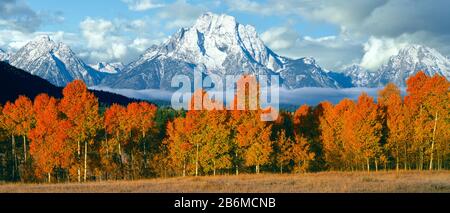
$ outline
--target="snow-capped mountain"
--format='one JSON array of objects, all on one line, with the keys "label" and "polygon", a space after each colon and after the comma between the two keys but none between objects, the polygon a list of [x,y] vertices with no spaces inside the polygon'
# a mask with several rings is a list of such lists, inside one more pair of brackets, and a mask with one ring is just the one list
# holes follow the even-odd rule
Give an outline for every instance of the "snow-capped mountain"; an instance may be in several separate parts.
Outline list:
[{"label": "snow-capped mountain", "polygon": [[93,69],[99,72],[109,74],[115,74],[120,73],[123,68],[124,68],[124,64],[120,62],[111,63],[101,62],[96,64],[90,65]]},{"label": "snow-capped mountain", "polygon": [[450,60],[434,49],[419,45],[410,45],[400,50],[398,54],[389,58],[388,62],[381,66],[374,77],[371,83],[371,86],[382,86],[390,82],[392,82],[399,86],[404,87],[406,79],[421,70],[425,72],[428,75],[432,76],[436,74],[443,76],[450,80]]},{"label": "snow-capped mountain", "polygon": [[81,79],[88,85],[94,85],[100,82],[100,77],[97,72],[87,65],[75,55],[75,54],[65,43],[56,43],[47,36],[40,36],[28,43],[11,56],[9,63],[14,66],[29,72],[32,74],[39,76],[58,86],[64,86],[68,83],[76,79]]},{"label": "snow-capped mountain", "polygon": [[432,76],[436,74],[443,76],[450,80],[450,60],[434,49],[415,44],[413,45],[409,45],[401,49],[398,54],[390,57],[388,61],[381,66],[377,71],[369,71],[358,65],[352,65],[344,69],[342,73],[350,78],[354,87],[381,87],[391,82],[400,87],[406,87],[406,80],[420,71],[424,71],[427,75]]},{"label": "snow-capped mountain", "polygon": [[358,64],[354,64],[347,67],[343,69],[343,74],[349,77],[350,77],[351,81],[353,87],[367,87],[371,86],[372,82],[373,81],[376,74],[375,72],[370,72],[359,65]]},{"label": "snow-capped mountain", "polygon": [[161,45],[150,47],[140,58],[126,66],[120,75],[106,77],[103,82],[104,85],[116,88],[125,88],[138,89],[155,88],[170,89],[171,78],[178,74],[192,75],[195,67],[201,67],[207,73],[213,73],[221,76],[241,74],[279,74],[284,78],[284,85],[289,88],[295,88],[308,86],[329,87],[337,87],[337,83],[331,78],[317,65],[313,59],[307,58],[294,60],[279,56],[267,47],[259,37],[253,26],[239,24],[234,17],[222,14],[204,13],[191,28],[182,28]]},{"label": "snow-capped mountain", "polygon": [[289,59],[284,60],[283,67],[278,71],[284,81],[285,86],[290,89],[305,87],[334,87],[336,88],[341,87],[338,82],[328,75],[328,73],[319,66],[316,62],[314,58],[306,57],[299,59],[295,60]]},{"label": "snow-capped mountain", "polygon": [[10,54],[5,51],[1,49],[0,50],[0,61],[8,61],[10,57]]}]

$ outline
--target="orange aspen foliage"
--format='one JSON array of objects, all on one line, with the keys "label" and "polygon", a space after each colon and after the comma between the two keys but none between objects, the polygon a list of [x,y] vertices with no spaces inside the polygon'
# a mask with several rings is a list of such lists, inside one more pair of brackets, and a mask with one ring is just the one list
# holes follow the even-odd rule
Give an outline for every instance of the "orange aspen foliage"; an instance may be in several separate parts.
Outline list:
[{"label": "orange aspen foliage", "polygon": [[51,176],[55,168],[68,168],[73,153],[68,142],[69,137],[68,133],[71,127],[70,122],[62,120],[58,117],[58,113],[57,100],[53,98],[48,99],[47,95],[37,96],[34,106],[35,109],[39,109],[36,114],[36,127],[30,131],[30,137],[31,141],[30,148],[30,152],[33,158],[35,166],[35,174],[39,177],[47,176],[49,182],[51,182]]},{"label": "orange aspen foliage", "polygon": [[[74,168],[70,171],[77,171],[78,181],[81,181],[81,164],[83,164],[84,170],[83,180],[87,181],[87,166],[88,144],[93,145],[95,136],[96,136],[97,132],[101,127],[101,120],[98,112],[99,108],[98,101],[94,94],[88,91],[84,82],[80,80],[75,80],[67,85],[63,90],[63,98],[62,98],[59,106],[61,111],[66,116],[72,127],[70,130],[69,134],[71,138],[76,144],[77,149],[73,151],[77,153],[78,163],[75,163]],[[81,143],[84,143],[84,163],[81,162]]]},{"label": "orange aspen foliage", "polygon": [[373,102],[373,98],[369,96],[364,92],[358,99],[357,104],[356,102],[355,110],[351,116],[349,116],[353,121],[353,126],[354,141],[352,141],[356,147],[357,153],[361,155],[359,160],[365,159],[366,161],[367,170],[370,171],[370,163],[371,159],[374,159],[376,169],[378,168],[378,164],[381,153],[381,144],[380,144],[382,133],[382,114],[380,113],[379,106]]},{"label": "orange aspen foliage", "polygon": [[395,160],[397,171],[399,168],[401,159],[403,159],[404,165],[406,167],[408,144],[408,140],[411,135],[410,121],[408,114],[408,110],[404,104],[402,99],[400,90],[394,84],[390,83],[384,89],[379,92],[379,96],[378,101],[380,105],[381,105],[386,116],[387,140],[386,147]]}]

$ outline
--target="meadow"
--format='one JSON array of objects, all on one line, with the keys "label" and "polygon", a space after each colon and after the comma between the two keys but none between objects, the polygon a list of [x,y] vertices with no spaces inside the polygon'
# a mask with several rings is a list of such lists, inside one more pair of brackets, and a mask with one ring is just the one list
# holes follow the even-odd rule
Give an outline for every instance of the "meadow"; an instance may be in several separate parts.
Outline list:
[{"label": "meadow", "polygon": [[157,178],[153,179],[129,181],[125,180],[113,181],[78,183],[64,183],[42,184],[32,183],[28,184],[22,183],[4,183],[0,184],[0,192],[5,193],[20,193],[24,192],[37,193],[51,193],[55,192],[62,193],[133,193],[176,193],[189,192],[198,193],[202,192],[211,193],[221,192],[226,193],[316,193],[336,193],[340,192],[347,193],[353,192],[360,193],[368,192],[407,193],[417,192],[415,193],[429,192],[433,193],[450,192],[450,171],[400,171],[356,172],[325,172],[298,174],[252,174],[226,175],[191,177]]}]

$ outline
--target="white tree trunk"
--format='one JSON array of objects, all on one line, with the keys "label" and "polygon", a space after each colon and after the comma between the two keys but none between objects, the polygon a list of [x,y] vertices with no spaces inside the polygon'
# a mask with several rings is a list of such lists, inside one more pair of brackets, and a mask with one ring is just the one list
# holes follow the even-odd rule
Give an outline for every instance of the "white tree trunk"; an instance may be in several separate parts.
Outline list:
[{"label": "white tree trunk", "polygon": [[429,170],[432,170],[433,168],[433,155],[434,151],[435,137],[436,129],[437,127],[438,113],[436,112],[434,125],[433,132],[431,148],[430,162],[429,166]]},{"label": "white tree trunk", "polygon": [[87,152],[88,150],[87,143],[85,140],[85,146],[84,161],[84,182],[86,182],[87,178]]}]

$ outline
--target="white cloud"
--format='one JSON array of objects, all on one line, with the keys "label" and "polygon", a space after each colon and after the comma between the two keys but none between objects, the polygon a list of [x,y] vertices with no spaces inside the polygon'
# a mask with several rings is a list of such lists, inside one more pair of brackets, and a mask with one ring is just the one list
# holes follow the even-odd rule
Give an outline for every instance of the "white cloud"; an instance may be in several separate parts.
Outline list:
[{"label": "white cloud", "polygon": [[202,6],[189,4],[186,0],[178,0],[171,4],[167,5],[158,12],[157,15],[160,20],[166,21],[165,26],[168,29],[175,29],[183,27],[187,27],[193,24],[198,17],[203,13],[207,11],[208,9]]},{"label": "white cloud", "polygon": [[0,48],[13,52],[17,51],[19,49],[24,46],[24,45],[38,36],[45,35],[49,35],[54,41],[59,42],[64,42],[70,45],[78,44],[80,38],[76,34],[64,32],[63,31],[49,32],[38,31],[38,32],[29,33],[17,30],[2,29],[4,30],[0,30]]},{"label": "white cloud", "polygon": [[143,38],[137,38],[135,39],[134,39],[130,46],[133,48],[137,49],[137,50],[142,52],[149,48],[152,43],[149,39]]},{"label": "white cloud", "polygon": [[134,59],[156,41],[160,41],[161,34],[147,29],[155,23],[150,21],[146,18],[130,20],[126,19],[116,19],[112,20],[98,19],[88,17],[80,23],[81,34],[83,35],[87,48],[79,47],[81,48],[80,55],[90,63],[94,63],[99,61],[114,62],[119,61],[126,63]]},{"label": "white cloud", "polygon": [[326,36],[320,37],[302,36],[296,31],[291,28],[293,27],[286,26],[284,27],[279,27],[271,28],[261,34],[261,38],[267,46],[279,54],[290,58],[313,57],[317,60],[318,64],[327,69],[332,70],[338,70],[347,65],[353,63],[358,63],[363,52],[362,46],[358,40],[348,38],[344,33],[337,36]]},{"label": "white cloud", "polygon": [[27,32],[32,32],[36,31],[41,24],[42,20],[38,13],[33,10],[27,5],[25,1],[19,0],[0,0],[0,28],[15,30]]},{"label": "white cloud", "polygon": [[295,31],[287,27],[274,27],[276,28],[272,28],[261,34],[261,38],[265,43],[265,44],[269,46],[275,50],[279,50],[288,48],[294,46],[297,41],[300,37],[300,35]]},{"label": "white cloud", "polygon": [[364,50],[365,52],[360,65],[364,68],[371,70],[375,70],[379,68],[383,63],[387,62],[390,57],[397,54],[401,48],[405,47],[408,43],[401,41],[389,38],[381,38],[371,37],[364,45]]},{"label": "white cloud", "polygon": [[356,100],[362,92],[366,92],[369,96],[376,97],[378,92],[381,88],[348,88],[344,89],[324,88],[320,88],[311,87],[307,88],[302,88],[290,90],[280,88],[280,103],[284,104],[297,105],[307,104],[310,105],[316,105],[324,101],[328,101],[335,104],[345,98]]},{"label": "white cloud", "polygon": [[151,9],[163,7],[165,5],[161,4],[155,3],[151,0],[121,0],[128,5],[129,10],[136,11],[145,11]]},{"label": "white cloud", "polygon": [[107,39],[106,37],[109,33],[114,31],[114,27],[113,22],[102,19],[93,19],[89,17],[88,17],[80,23],[80,26],[82,34],[87,41],[88,41],[87,45],[91,48],[98,49],[104,47],[107,43]]},{"label": "white cloud", "polygon": [[[344,34],[348,35],[353,39],[360,42],[361,47],[365,42],[366,52],[362,64],[366,67],[372,69],[376,67],[404,43],[416,43],[426,45],[436,49],[446,55],[450,55],[450,16],[448,9],[450,6],[450,1],[446,0],[435,0],[431,2],[422,0],[355,0],[339,1],[317,0],[287,0],[283,1],[269,0],[264,1],[250,0],[228,0],[226,1],[231,11],[242,11],[261,15],[265,15],[285,17],[297,17],[311,22],[320,24],[324,22],[333,24],[341,29],[339,37]],[[386,41],[379,43],[375,41],[367,41],[371,36],[378,38],[386,38]],[[321,50],[326,54],[335,50],[331,48]],[[283,39],[278,39],[279,44],[284,45],[288,45]],[[376,50],[378,48],[386,49],[386,54]],[[301,50],[299,48],[297,53],[292,50],[293,54],[300,54]],[[382,54],[377,58],[376,53]]]}]

